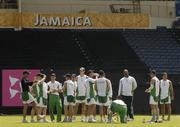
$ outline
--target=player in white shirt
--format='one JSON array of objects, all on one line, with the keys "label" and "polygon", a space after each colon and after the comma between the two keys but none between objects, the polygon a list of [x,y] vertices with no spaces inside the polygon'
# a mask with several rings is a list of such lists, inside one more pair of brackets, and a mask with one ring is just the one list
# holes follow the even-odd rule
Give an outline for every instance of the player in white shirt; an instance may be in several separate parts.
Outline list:
[{"label": "player in white shirt", "polygon": [[61,122],[62,108],[61,97],[60,99],[59,93],[63,92],[62,91],[62,84],[57,81],[56,80],[56,75],[57,74],[53,73],[51,75],[51,82],[50,80],[47,84],[49,89],[48,94],[49,92],[49,112],[52,123],[55,120],[54,115],[54,109],[56,109],[57,113],[57,118],[56,122]]},{"label": "player in white shirt", "polygon": [[86,68],[82,67],[80,69],[80,74],[81,75],[77,76],[77,85],[76,100],[76,111],[75,111],[77,115],[78,107],[79,109],[79,104],[81,104],[81,122],[84,122],[85,121],[84,117],[86,114],[86,104],[85,106],[86,98],[86,82],[87,76],[85,74],[85,69]]},{"label": "player in white shirt", "polygon": [[149,102],[151,109],[152,119],[148,122],[155,123],[153,122],[158,122],[159,120],[159,109],[158,105],[159,99],[159,80],[156,76],[156,71],[154,70],[153,69],[150,73],[151,80],[150,83],[150,87],[144,91],[150,94],[150,98]]},{"label": "player in white shirt", "polygon": [[94,85],[95,85],[95,79],[93,79],[94,73],[92,70],[89,70],[87,73],[88,77],[86,81],[86,95],[87,99],[86,97],[87,112],[87,117],[89,117],[88,120],[88,122],[96,122],[96,121],[93,117],[93,113],[95,109],[96,111],[96,93]]},{"label": "player in white shirt", "polygon": [[106,78],[108,80],[110,87],[110,89],[108,93],[108,100],[106,104],[107,108],[108,107],[111,105],[113,93],[112,86],[112,84],[110,80]]},{"label": "player in white shirt", "polygon": [[164,118],[166,110],[167,108],[168,115],[168,119],[167,117],[168,122],[170,120],[171,110],[171,100],[175,99],[174,98],[173,86],[171,81],[169,80],[168,79],[168,74],[165,72],[164,71],[162,78],[162,80],[160,80],[160,100],[161,110],[162,116],[162,120],[166,120]]},{"label": "player in white shirt", "polygon": [[63,122],[72,122],[73,118],[73,113],[74,115],[73,108],[74,104],[75,106],[75,92],[76,88],[74,84],[71,79],[71,75],[70,74],[66,74],[65,78],[66,80],[64,83],[63,89],[64,95],[64,106],[65,118]]},{"label": "player in white shirt", "polygon": [[124,76],[124,77],[120,79],[119,84],[118,97],[124,101],[127,105],[127,116],[129,116],[129,119],[127,120],[132,120],[134,119],[133,106],[133,99],[134,91],[135,91],[137,87],[137,83],[134,77],[130,76],[128,70],[126,69],[125,68],[123,72]]},{"label": "player in white shirt", "polygon": [[[72,74],[72,82],[74,83],[75,87],[75,95],[76,97],[77,85],[77,78],[76,74]],[[77,119],[75,118],[76,112],[75,113],[76,109],[76,105],[74,105],[73,108],[73,116],[74,114],[73,120]]]},{"label": "player in white shirt", "polygon": [[[112,84],[110,80],[106,78],[109,84],[109,92],[107,94],[107,101],[104,105],[104,111],[103,109],[104,114],[108,115],[107,114],[107,111],[109,106],[111,105],[112,101],[112,97],[113,93],[112,88]],[[108,119],[107,118],[107,120],[108,120]]]},{"label": "player in white shirt", "polygon": [[106,120],[106,119],[103,120],[103,116],[105,118],[104,109],[106,109],[106,104],[108,100],[108,94],[110,90],[110,86],[109,81],[105,78],[105,74],[103,70],[100,70],[99,73],[99,77],[95,82],[95,89],[97,93],[97,102],[100,107],[100,121],[102,122]]}]

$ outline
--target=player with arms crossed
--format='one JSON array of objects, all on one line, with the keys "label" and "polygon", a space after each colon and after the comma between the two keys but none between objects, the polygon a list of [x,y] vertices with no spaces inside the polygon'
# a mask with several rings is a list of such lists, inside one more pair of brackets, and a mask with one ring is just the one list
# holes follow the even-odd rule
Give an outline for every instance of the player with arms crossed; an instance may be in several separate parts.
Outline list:
[{"label": "player with arms crossed", "polygon": [[86,114],[86,104],[85,106],[86,98],[86,82],[87,76],[85,74],[85,69],[86,68],[82,67],[80,69],[80,74],[81,75],[77,76],[77,90],[76,95],[77,93],[76,98],[76,112],[75,110],[76,114],[77,114],[79,106],[80,103],[81,105],[81,116],[82,114],[81,118],[81,122],[85,122],[86,120],[85,121],[84,117]]},{"label": "player with arms crossed", "polygon": [[53,73],[51,75],[51,82],[50,80],[47,84],[49,88],[49,92],[48,90],[49,96],[49,111],[50,117],[52,122],[54,122],[55,118],[54,117],[54,108],[56,108],[57,114],[57,118],[56,122],[61,122],[62,106],[61,100],[59,95],[62,91],[62,84],[57,81],[56,80],[56,75],[57,74]]}]

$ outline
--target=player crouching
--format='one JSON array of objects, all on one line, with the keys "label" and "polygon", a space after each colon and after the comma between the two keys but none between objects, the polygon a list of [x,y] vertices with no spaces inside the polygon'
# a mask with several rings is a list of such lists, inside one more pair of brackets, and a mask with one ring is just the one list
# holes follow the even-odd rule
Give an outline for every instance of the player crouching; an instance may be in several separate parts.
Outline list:
[{"label": "player crouching", "polygon": [[127,107],[125,103],[121,100],[116,100],[112,101],[112,102],[108,109],[108,123],[111,123],[112,121],[112,117],[116,115],[116,114],[119,115],[120,119],[120,122],[123,123],[127,123]]}]

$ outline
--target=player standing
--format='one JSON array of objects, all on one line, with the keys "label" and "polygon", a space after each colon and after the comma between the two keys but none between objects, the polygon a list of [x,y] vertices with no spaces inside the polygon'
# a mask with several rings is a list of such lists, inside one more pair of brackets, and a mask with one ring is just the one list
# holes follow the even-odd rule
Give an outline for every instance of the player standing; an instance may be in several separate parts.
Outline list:
[{"label": "player standing", "polygon": [[127,115],[131,118],[129,119],[127,120],[132,120],[134,119],[133,106],[133,99],[134,91],[135,91],[137,87],[137,83],[134,77],[130,76],[128,70],[126,69],[125,68],[123,72],[124,76],[124,77],[120,79],[119,83],[119,87],[118,96],[119,97],[127,104]]},{"label": "player standing", "polygon": [[105,118],[103,121],[103,117],[105,117],[104,110],[105,107],[106,109],[106,104],[108,100],[108,94],[110,89],[110,85],[108,80],[105,78],[105,74],[103,70],[100,70],[99,73],[99,77],[95,82],[95,89],[97,92],[97,96],[98,104],[100,107],[100,121],[102,122],[106,120]]},{"label": "player standing", "polygon": [[38,74],[37,73],[37,77],[40,82],[37,83],[39,91],[38,90],[39,94],[38,92],[37,103],[38,111],[38,115],[41,115],[42,113],[43,117],[43,122],[48,122],[46,118],[47,110],[47,102],[48,94],[47,96],[48,92],[48,87],[46,83],[47,82],[44,82],[46,78],[46,75],[44,74],[40,74],[42,73]]},{"label": "player standing", "polygon": [[76,103],[76,112],[75,110],[76,114],[77,114],[79,106],[80,103],[81,105],[81,122],[85,122],[86,120],[85,121],[84,117],[86,114],[86,104],[85,106],[86,98],[86,82],[87,76],[85,74],[85,69],[86,68],[82,67],[80,69],[80,74],[81,75],[77,76],[77,88]]},{"label": "player standing", "polygon": [[64,107],[65,117],[63,121],[64,122],[72,122],[74,113],[73,111],[73,107],[75,104],[75,92],[76,88],[74,84],[71,79],[71,75],[70,74],[66,74],[65,76],[66,82],[65,80],[63,88],[64,96]]},{"label": "player standing", "polygon": [[86,93],[86,97],[87,97],[86,101],[88,102],[86,102],[87,108],[87,115],[89,118],[88,117],[88,122],[96,122],[96,121],[93,117],[93,113],[95,109],[96,111],[96,94],[94,84],[95,86],[95,79],[93,79],[94,73],[92,70],[89,70],[87,73],[88,77],[86,81],[86,91],[87,89]]},{"label": "player standing", "polygon": [[107,96],[108,96],[107,101],[103,110],[104,114],[107,114],[107,110],[110,105],[111,105],[112,101],[113,90],[112,89],[112,84],[110,80],[106,78],[109,83],[110,88],[108,93]]},{"label": "player standing", "polygon": [[160,80],[160,100],[161,110],[162,116],[162,120],[166,120],[164,119],[166,108],[168,113],[168,119],[167,117],[168,122],[170,120],[171,110],[171,100],[175,99],[174,98],[173,86],[171,81],[169,80],[168,79],[168,74],[165,72],[164,71],[162,78],[162,80]]},{"label": "player standing", "polygon": [[[75,95],[76,97],[77,85],[77,78],[76,74],[72,74],[72,82],[74,83],[75,87]],[[76,114],[76,101],[75,104],[73,107],[73,120],[77,119],[76,118],[75,116]]]},{"label": "player standing", "polygon": [[62,91],[62,84],[57,81],[56,80],[56,75],[57,74],[53,73],[51,75],[51,82],[50,80],[47,84],[49,88],[49,92],[48,90],[49,96],[49,112],[52,123],[55,120],[54,115],[54,108],[56,108],[57,114],[57,118],[56,122],[61,122],[62,108],[61,97],[60,99],[59,93],[63,92]]},{"label": "player standing", "polygon": [[154,70],[153,69],[150,73],[151,80],[150,82],[150,86],[149,88],[145,90],[145,92],[150,93],[150,99],[149,103],[151,108],[152,120],[151,118],[150,122],[157,122],[159,119],[159,109],[158,105],[159,97],[159,80],[156,76],[156,71]]},{"label": "player standing", "polygon": [[21,80],[22,93],[23,109],[23,118],[22,122],[25,123],[29,122],[26,120],[26,118],[28,106],[29,105],[32,103],[33,108],[36,113],[37,113],[37,109],[35,100],[31,93],[30,92],[29,86],[32,86],[33,84],[33,82],[30,82],[28,78],[28,77],[30,73],[28,71],[24,71],[23,74],[23,76]]},{"label": "player standing", "polygon": [[[38,96],[39,92],[39,88],[37,84],[35,83],[38,83],[38,79],[36,75],[34,78],[34,84],[31,88],[31,93],[33,96],[35,100],[35,101],[37,105],[37,99],[39,95]],[[34,123],[35,122],[34,117],[35,113],[37,116],[38,114],[37,115],[34,109],[35,108],[32,108],[31,113],[31,123]],[[38,119],[37,120],[38,122]]]}]

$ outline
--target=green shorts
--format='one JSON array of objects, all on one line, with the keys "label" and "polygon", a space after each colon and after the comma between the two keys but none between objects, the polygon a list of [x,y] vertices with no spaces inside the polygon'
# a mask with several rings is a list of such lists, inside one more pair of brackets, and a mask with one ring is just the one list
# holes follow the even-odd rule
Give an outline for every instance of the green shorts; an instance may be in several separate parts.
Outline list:
[{"label": "green shorts", "polygon": [[35,98],[32,96],[33,95],[28,92],[22,92],[22,98],[23,104],[29,104],[33,102],[34,100],[35,102]]},{"label": "green shorts", "polygon": [[98,96],[98,102],[103,104],[107,102],[107,96]]},{"label": "green shorts", "polygon": [[67,98],[67,102],[71,103],[75,103],[75,97],[71,95],[68,95]]},{"label": "green shorts", "polygon": [[86,96],[78,96],[77,95],[76,100],[85,100],[86,98]]}]

